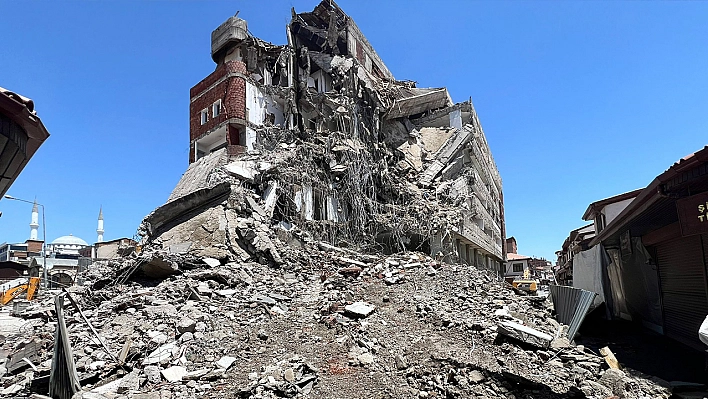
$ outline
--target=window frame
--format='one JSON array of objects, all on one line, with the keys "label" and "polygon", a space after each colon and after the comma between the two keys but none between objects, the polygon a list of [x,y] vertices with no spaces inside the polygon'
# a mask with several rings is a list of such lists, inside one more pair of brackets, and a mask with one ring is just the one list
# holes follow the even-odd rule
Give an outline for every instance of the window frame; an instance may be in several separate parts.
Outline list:
[{"label": "window frame", "polygon": [[[212,117],[215,118],[220,115],[221,115],[222,111],[222,107],[223,107],[221,99],[217,99],[212,105]],[[217,108],[218,106],[218,110]]]}]

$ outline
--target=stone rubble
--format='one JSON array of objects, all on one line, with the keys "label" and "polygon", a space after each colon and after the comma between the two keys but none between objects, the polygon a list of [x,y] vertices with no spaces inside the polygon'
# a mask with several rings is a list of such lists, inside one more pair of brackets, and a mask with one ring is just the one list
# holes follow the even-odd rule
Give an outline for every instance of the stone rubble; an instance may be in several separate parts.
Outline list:
[{"label": "stone rubble", "polygon": [[[338,253],[321,249],[317,242],[306,242],[303,248],[280,246],[284,261],[279,265],[226,261],[214,267],[186,254],[150,253],[147,247],[141,256],[97,263],[84,276],[86,284],[69,290],[113,355],[109,355],[72,306],[64,306],[78,372],[84,391],[75,397],[109,399],[154,398],[266,398],[287,397],[358,398],[362,397],[529,398],[669,398],[668,384],[627,369],[623,371],[609,369],[601,356],[560,337],[564,328],[552,319],[550,301],[536,302],[514,294],[510,287],[485,272],[465,265],[445,264],[421,253],[409,252],[390,255],[348,254],[348,258],[361,263],[359,273],[341,273],[342,262]],[[28,308],[24,315],[33,325],[33,334],[5,338],[2,349],[11,353],[14,347],[30,338],[41,342],[36,371],[28,366],[2,377],[2,396],[23,397],[47,392],[38,382],[49,373],[54,324],[50,297]],[[121,284],[116,283],[127,268],[151,255],[176,266],[178,272],[161,279],[136,272]],[[523,326],[553,340],[541,348],[499,333],[499,325]],[[114,362],[127,345],[124,364]],[[395,276],[398,282],[391,284],[386,280]]]}]

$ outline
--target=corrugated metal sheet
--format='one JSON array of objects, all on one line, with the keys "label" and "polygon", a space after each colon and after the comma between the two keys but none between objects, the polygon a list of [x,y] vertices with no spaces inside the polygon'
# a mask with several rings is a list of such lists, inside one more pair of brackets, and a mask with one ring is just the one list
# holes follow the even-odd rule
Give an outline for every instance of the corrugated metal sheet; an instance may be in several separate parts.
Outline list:
[{"label": "corrugated metal sheet", "polygon": [[558,322],[569,326],[568,333],[568,337],[571,341],[582,323],[594,300],[596,293],[573,287],[555,285],[551,285],[550,288],[552,299],[557,315]]},{"label": "corrugated metal sheet", "polygon": [[701,350],[705,348],[698,338],[698,329],[708,313],[708,299],[706,295],[706,276],[704,260],[704,243],[699,234],[694,236],[682,237],[657,244],[657,260],[660,278],[664,316],[664,331],[666,335],[682,343]]}]

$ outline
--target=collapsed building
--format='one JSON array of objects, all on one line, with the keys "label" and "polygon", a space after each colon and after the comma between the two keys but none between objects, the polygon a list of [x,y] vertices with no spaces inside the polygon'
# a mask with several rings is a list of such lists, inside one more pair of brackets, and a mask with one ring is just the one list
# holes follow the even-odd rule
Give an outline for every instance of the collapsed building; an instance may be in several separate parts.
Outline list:
[{"label": "collapsed building", "polygon": [[[263,224],[277,226],[292,245],[295,230],[337,245],[392,252],[407,248],[499,271],[503,262],[504,218],[502,186],[499,174],[471,100],[454,105],[446,88],[417,88],[415,82],[396,80],[351,18],[333,2],[323,1],[311,12],[293,13],[287,31],[287,45],[272,45],[249,34],[246,20],[233,16],[212,32],[211,54],[217,68],[190,90],[190,166],[166,203],[146,218],[140,231],[147,241],[180,251],[207,251],[209,256],[253,256],[253,247],[268,247],[270,261],[278,257],[273,246],[244,229],[242,215],[257,214]],[[182,234],[201,222],[220,220],[207,233]]]}]

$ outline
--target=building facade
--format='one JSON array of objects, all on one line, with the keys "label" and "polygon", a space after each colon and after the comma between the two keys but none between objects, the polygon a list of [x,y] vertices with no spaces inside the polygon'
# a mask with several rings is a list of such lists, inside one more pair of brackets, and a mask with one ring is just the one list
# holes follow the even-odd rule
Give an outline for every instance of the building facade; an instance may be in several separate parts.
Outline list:
[{"label": "building facade", "polygon": [[568,237],[563,241],[562,249],[556,252],[557,260],[555,268],[555,276],[557,284],[573,286],[573,260],[575,256],[583,250],[587,250],[591,239],[595,236],[595,229],[594,224],[588,224],[570,232]]},{"label": "building facade", "polygon": [[637,193],[632,201],[592,240],[591,244],[605,249],[608,259],[598,265],[607,283],[602,287],[609,312],[612,317],[634,321],[652,330],[698,350],[705,351],[706,347],[698,338],[699,327],[708,314],[708,276],[706,272],[708,264],[708,147],[679,160]]}]

